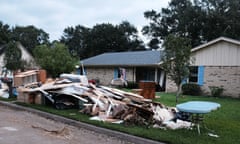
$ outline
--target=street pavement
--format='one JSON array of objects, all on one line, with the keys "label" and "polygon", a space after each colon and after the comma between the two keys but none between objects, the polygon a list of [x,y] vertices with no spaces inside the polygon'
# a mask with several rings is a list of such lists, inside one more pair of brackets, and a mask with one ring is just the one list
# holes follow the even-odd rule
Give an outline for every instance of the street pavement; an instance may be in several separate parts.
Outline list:
[{"label": "street pavement", "polygon": [[0,101],[0,143],[3,144],[40,144],[44,143],[45,144],[105,144],[134,144],[132,143],[141,144],[162,144],[162,143],[122,133],[94,126],[71,120],[61,117],[31,109],[16,105],[11,103],[5,102]]},{"label": "street pavement", "polygon": [[0,143],[3,144],[61,144],[97,144],[95,143],[102,144],[123,144],[128,142],[120,140],[119,139],[102,134],[97,133],[81,128],[80,129],[66,124],[61,123],[48,119],[39,116],[25,111],[18,111],[10,109],[6,107],[0,106]]}]

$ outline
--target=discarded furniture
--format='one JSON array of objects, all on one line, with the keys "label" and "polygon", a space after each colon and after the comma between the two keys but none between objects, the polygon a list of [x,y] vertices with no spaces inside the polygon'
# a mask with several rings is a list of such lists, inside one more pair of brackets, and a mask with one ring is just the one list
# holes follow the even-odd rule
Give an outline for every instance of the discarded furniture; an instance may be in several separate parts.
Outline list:
[{"label": "discarded furniture", "polygon": [[191,120],[192,124],[196,124],[199,135],[200,133],[200,124],[203,123],[204,118],[204,114],[210,113],[210,112],[219,108],[220,108],[221,105],[217,103],[213,102],[203,101],[191,101],[187,102],[176,105],[176,108],[181,112],[186,113],[191,115]]},{"label": "discarded furniture", "polygon": [[153,81],[140,81],[139,84],[139,88],[143,90],[141,92],[140,96],[141,95],[145,98],[150,99],[154,99],[155,97],[155,88],[156,90],[155,85],[157,84]]},{"label": "discarded furniture", "polygon": [[38,78],[37,76],[38,82],[45,83],[46,82],[47,74],[46,70],[41,69],[39,70],[38,71]]},{"label": "discarded furniture", "polygon": [[18,74],[14,76],[14,86],[16,87],[27,84],[37,82],[37,78],[38,72],[35,70],[30,70],[32,71],[28,71],[19,73]]},{"label": "discarded furniture", "polygon": [[22,102],[30,104],[43,104],[43,99],[41,98],[43,98],[41,94],[42,93],[36,92],[30,93],[26,92],[20,88],[21,89],[18,89],[19,96],[18,94],[17,100],[18,102]]},{"label": "discarded furniture", "polygon": [[26,85],[34,83],[39,83],[37,82],[44,83],[45,83],[47,75],[46,77],[46,71],[44,70],[30,70],[28,71],[18,73],[15,75],[13,80],[14,82],[14,87],[17,87]]}]

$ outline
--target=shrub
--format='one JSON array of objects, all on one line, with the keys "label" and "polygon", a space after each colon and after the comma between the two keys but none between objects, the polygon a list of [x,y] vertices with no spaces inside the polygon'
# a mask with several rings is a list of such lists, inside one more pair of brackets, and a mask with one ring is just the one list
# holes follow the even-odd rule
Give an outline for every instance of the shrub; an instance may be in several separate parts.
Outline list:
[{"label": "shrub", "polygon": [[194,83],[185,83],[187,84],[183,84],[182,87],[182,93],[185,95],[200,95],[201,93],[201,89],[199,85]]},{"label": "shrub", "polygon": [[123,87],[130,89],[134,89],[138,88],[138,83],[132,81],[128,81],[127,84],[128,85]]},{"label": "shrub", "polygon": [[217,97],[221,96],[223,92],[223,88],[221,87],[213,86],[211,86],[209,87],[211,92],[211,96],[216,97]]}]

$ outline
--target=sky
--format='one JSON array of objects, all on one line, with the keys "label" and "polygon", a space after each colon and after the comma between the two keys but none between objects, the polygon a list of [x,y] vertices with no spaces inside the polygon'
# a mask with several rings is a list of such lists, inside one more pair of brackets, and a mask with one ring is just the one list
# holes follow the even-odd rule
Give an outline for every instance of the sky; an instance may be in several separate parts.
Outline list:
[{"label": "sky", "polygon": [[170,0],[0,0],[0,21],[11,26],[24,26],[33,25],[39,29],[43,29],[47,33],[48,33],[51,41],[60,39],[63,34],[63,30],[68,27],[72,26],[81,25],[91,28],[96,24],[109,23],[116,25],[121,23],[123,21],[128,21],[140,30],[143,26],[148,24],[150,22],[144,18],[144,12],[152,9],[160,12],[161,8],[167,7]]}]

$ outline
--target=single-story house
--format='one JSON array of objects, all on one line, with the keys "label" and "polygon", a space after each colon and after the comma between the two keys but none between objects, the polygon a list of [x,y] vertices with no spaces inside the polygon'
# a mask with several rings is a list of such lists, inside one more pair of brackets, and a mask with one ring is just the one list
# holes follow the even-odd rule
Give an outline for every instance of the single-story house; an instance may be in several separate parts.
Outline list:
[{"label": "single-story house", "polygon": [[84,69],[87,74],[89,80],[90,79],[99,79],[101,84],[106,85],[110,85],[110,82],[114,79],[120,78],[121,77],[126,80],[130,82],[138,82],[143,80],[146,81],[153,81],[160,85],[161,89],[165,88],[165,83],[164,77],[165,79],[164,73],[159,66],[161,58],[160,56],[161,52],[159,51],[132,51],[130,52],[115,52],[105,53],[86,59],[85,59],[80,62],[84,65]]},{"label": "single-story house", "polygon": [[[209,87],[212,86],[222,87],[224,90],[223,95],[227,96],[236,97],[240,97],[240,41],[239,41],[224,37],[220,37],[218,38],[196,47],[191,50],[192,51],[191,58],[195,60],[193,62],[191,65],[191,74],[187,81],[199,84],[204,93],[210,94],[210,90]],[[81,61],[85,68],[85,70],[89,79],[99,79],[101,84],[109,85],[112,79],[122,76],[120,73],[124,72],[124,78],[128,81],[140,82],[141,80],[154,81],[163,89],[167,92],[176,92],[177,88],[176,86],[170,79],[166,78],[164,71],[161,68],[161,51],[136,51],[134,52],[124,52],[106,53],[95,56]]]},{"label": "single-story house", "polygon": [[[240,41],[239,41],[224,37],[220,37],[218,38],[196,47],[191,50],[191,56],[193,60],[190,77],[188,78],[188,82],[198,83],[205,94],[210,94],[210,89],[209,87],[213,86],[220,87],[224,88],[223,95],[227,96],[236,97],[240,98]],[[166,84],[166,91],[171,92],[176,91],[176,87],[174,83],[167,79]]]}]

